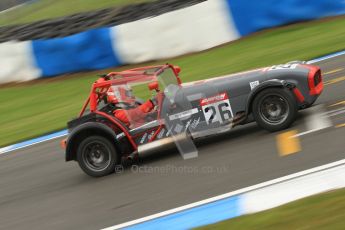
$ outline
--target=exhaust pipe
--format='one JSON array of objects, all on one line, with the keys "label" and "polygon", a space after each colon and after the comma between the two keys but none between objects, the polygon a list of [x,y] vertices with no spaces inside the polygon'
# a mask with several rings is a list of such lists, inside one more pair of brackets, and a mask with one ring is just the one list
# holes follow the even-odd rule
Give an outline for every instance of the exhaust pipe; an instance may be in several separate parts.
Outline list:
[{"label": "exhaust pipe", "polygon": [[177,135],[165,138],[151,142],[145,144],[139,145],[137,151],[136,151],[131,154],[130,154],[129,158],[133,159],[136,156],[142,157],[146,157],[159,152],[169,150],[176,148],[176,142],[180,142],[187,139],[191,137],[185,133],[182,133]]},{"label": "exhaust pipe", "polygon": [[142,157],[151,155],[160,151],[163,151],[170,150],[176,147],[176,142],[179,142],[189,138],[186,134],[187,133],[182,133],[175,136],[168,137],[141,145],[138,146],[138,155],[141,156],[139,157],[144,156]]}]

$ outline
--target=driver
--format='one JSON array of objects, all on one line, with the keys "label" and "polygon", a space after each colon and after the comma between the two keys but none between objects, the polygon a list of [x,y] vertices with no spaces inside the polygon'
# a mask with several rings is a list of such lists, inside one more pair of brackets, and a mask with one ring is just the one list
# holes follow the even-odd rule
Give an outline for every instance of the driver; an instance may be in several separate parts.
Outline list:
[{"label": "driver", "polygon": [[117,109],[113,111],[114,116],[118,119],[124,123],[130,128],[131,122],[134,126],[134,124],[140,124],[144,123],[146,118],[147,114],[153,111],[157,105],[157,100],[154,98],[148,100],[140,105],[137,104],[135,98],[129,85],[121,86],[114,90],[110,87],[107,93],[107,99],[108,103],[115,103],[113,104],[124,103],[130,105],[130,109]]}]

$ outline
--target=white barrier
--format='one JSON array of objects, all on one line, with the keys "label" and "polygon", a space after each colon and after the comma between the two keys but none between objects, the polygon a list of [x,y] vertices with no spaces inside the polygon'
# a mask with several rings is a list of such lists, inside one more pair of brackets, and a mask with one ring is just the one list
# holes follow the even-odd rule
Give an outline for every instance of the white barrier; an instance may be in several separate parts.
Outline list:
[{"label": "white barrier", "polygon": [[188,53],[197,52],[211,48],[239,38],[239,36],[230,16],[228,8],[224,0],[211,0],[189,7],[167,13],[157,17],[146,19],[120,25],[112,28],[113,45],[120,60],[124,63],[137,63],[166,58],[174,57]]},{"label": "white barrier", "polygon": [[0,57],[1,55],[0,64],[0,83],[4,83],[20,81],[26,81],[35,79],[41,76],[41,71],[35,65],[31,44],[30,40],[26,42],[12,42],[0,43]]}]

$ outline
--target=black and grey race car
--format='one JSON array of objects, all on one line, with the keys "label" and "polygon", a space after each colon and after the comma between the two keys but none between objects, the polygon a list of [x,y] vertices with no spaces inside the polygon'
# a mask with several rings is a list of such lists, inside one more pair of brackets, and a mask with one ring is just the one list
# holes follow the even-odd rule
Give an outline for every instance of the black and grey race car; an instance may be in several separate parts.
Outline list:
[{"label": "black and grey race car", "polygon": [[269,131],[279,131],[287,128],[295,121],[298,110],[311,106],[316,100],[323,90],[323,85],[320,67],[296,61],[290,63],[204,80],[182,84],[179,75],[181,68],[169,64],[132,69],[121,72],[113,72],[103,76],[93,84],[90,94],[81,111],[79,117],[68,123],[69,135],[62,143],[66,151],[66,161],[75,160],[88,175],[95,176],[103,176],[113,172],[116,166],[121,164],[126,159],[132,159],[149,153],[163,151],[166,147],[170,147],[180,141],[181,136],[193,139],[231,130],[233,127],[255,121],[261,127]]}]

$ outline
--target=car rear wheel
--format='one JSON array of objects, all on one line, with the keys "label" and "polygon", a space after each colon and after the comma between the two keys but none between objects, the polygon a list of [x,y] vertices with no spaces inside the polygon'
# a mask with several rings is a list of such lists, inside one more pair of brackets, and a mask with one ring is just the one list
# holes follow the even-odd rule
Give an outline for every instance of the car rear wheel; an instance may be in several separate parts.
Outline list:
[{"label": "car rear wheel", "polygon": [[105,176],[115,171],[116,164],[120,161],[114,145],[107,139],[101,136],[91,136],[84,139],[80,144],[78,148],[77,155],[77,160],[82,170],[87,174],[94,177],[98,177]]},{"label": "car rear wheel", "polygon": [[295,121],[297,114],[297,104],[295,99],[290,90],[283,88],[269,88],[260,92],[255,98],[252,105],[252,110],[254,118],[259,126],[267,130],[272,132],[282,130],[287,128]]}]

